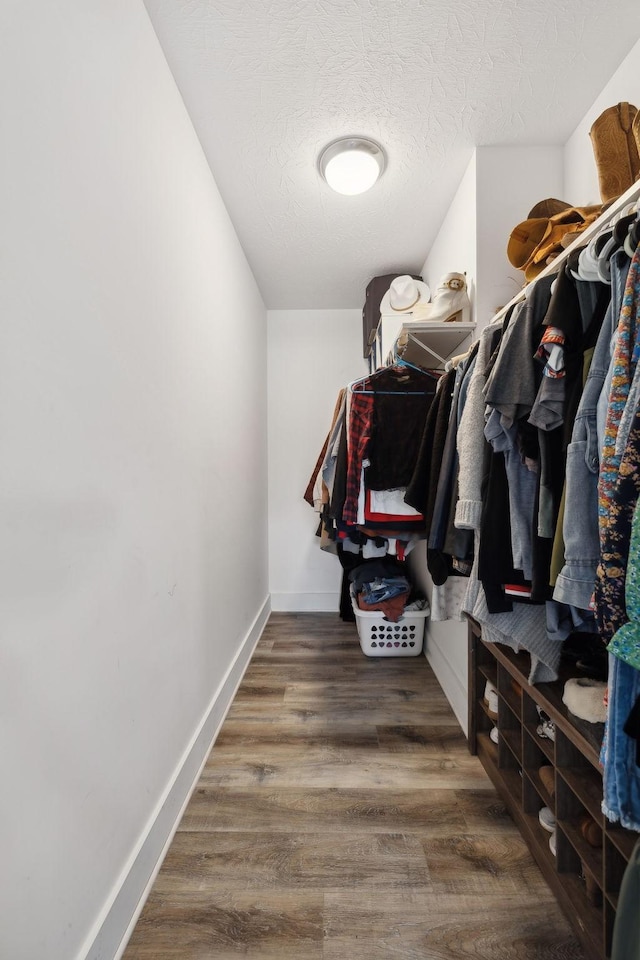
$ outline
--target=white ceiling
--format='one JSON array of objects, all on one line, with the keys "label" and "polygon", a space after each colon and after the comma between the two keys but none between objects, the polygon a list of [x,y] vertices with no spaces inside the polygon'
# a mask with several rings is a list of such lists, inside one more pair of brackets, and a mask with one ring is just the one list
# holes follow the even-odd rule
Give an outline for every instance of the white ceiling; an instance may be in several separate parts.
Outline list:
[{"label": "white ceiling", "polygon": [[[475,145],[564,143],[640,35],[640,5],[637,0],[358,0],[144,0],[268,309],[361,307],[366,284],[372,276],[397,270],[420,270]],[[380,141],[387,153],[388,166],[380,182],[368,193],[353,198],[333,194],[317,174],[317,154],[326,143],[343,135],[364,135]]]}]

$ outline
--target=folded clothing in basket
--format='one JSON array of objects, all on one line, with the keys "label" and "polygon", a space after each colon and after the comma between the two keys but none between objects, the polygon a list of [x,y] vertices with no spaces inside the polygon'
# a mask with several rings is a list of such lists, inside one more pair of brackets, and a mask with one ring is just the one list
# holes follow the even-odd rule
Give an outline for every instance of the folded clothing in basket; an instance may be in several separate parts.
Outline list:
[{"label": "folded clothing in basket", "polygon": [[364,583],[362,591],[363,598],[367,604],[372,604],[377,603],[394,598],[401,594],[408,594],[410,587],[408,580],[402,576],[397,577],[381,578],[377,578],[370,582]]},{"label": "folded clothing in basket", "polygon": [[366,611],[381,611],[387,619],[393,622],[397,622],[403,615],[405,608],[405,603],[409,596],[408,590],[389,599],[383,600],[377,602],[369,603],[364,599],[364,593],[360,593],[355,597],[359,608]]},{"label": "folded clothing in basket", "polygon": [[353,584],[356,592],[361,592],[367,584],[371,584],[378,580],[391,580],[403,578],[406,584],[405,589],[408,589],[409,585],[406,575],[406,569],[405,564],[393,557],[387,556],[385,557],[366,560],[354,567],[349,573],[349,578]]},{"label": "folded clothing in basket", "polygon": [[381,611],[390,620],[397,622],[403,614],[406,604],[411,598],[411,585],[405,574],[405,565],[394,558],[387,557],[367,561],[357,566],[350,572],[349,577],[353,584],[356,601],[359,608],[366,611]]}]

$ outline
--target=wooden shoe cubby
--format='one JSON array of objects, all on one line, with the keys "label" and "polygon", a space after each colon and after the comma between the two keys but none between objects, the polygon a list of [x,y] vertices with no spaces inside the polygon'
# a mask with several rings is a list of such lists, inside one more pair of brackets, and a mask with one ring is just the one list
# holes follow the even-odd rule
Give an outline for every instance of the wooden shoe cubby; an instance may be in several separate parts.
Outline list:
[{"label": "wooden shoe cubby", "polygon": [[[503,645],[482,642],[481,626],[469,620],[469,750],[478,756],[526,841],[533,856],[566,915],[590,960],[602,960],[610,955],[613,927],[622,877],[639,835],[607,821],[601,811],[603,779],[598,756],[604,730],[602,724],[590,724],[571,715],[561,700],[566,676],[555,682],[531,686],[527,680],[530,669],[530,656]],[[556,816],[556,856],[549,847],[550,834],[541,826],[537,814],[546,805]],[[537,734],[539,706],[555,723],[555,740],[546,739]],[[491,718],[484,697],[485,682],[490,681],[498,691],[498,721]],[[539,772],[544,765],[553,768],[553,794],[549,791]],[[491,740],[490,733],[495,724],[498,731],[498,744]]]}]

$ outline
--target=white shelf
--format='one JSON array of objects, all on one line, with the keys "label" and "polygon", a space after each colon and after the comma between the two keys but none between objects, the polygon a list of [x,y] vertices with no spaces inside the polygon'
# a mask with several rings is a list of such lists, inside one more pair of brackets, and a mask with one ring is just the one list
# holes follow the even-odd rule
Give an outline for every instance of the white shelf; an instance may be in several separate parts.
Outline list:
[{"label": "white shelf", "polygon": [[[471,345],[476,327],[474,322],[408,321],[399,324],[397,317],[382,315],[380,327],[382,334],[380,361],[384,364],[388,351],[392,350],[398,355],[411,362],[431,368],[442,368],[447,360],[458,352],[462,352]],[[390,330],[392,342],[384,337],[385,327],[388,328],[393,325]]]}]

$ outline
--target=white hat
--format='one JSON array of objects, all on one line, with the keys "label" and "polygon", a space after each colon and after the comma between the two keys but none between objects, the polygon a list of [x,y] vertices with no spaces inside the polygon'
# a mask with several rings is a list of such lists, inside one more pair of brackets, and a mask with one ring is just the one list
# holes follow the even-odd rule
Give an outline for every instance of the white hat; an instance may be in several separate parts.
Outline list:
[{"label": "white hat", "polygon": [[422,281],[414,280],[410,275],[402,275],[393,280],[388,290],[382,299],[380,309],[381,314],[400,314],[404,313],[415,317],[422,312],[422,308],[430,302],[430,290],[427,284]]}]

